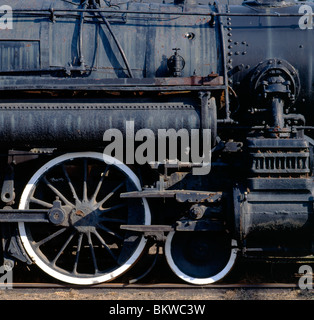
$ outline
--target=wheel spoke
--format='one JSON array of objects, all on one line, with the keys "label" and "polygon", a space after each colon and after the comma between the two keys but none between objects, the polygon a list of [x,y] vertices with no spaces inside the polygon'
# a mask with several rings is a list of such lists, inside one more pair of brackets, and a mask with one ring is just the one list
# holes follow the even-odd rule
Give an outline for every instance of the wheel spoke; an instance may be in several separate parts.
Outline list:
[{"label": "wheel spoke", "polygon": [[109,170],[109,166],[108,164],[105,170],[102,174],[98,184],[94,193],[92,197],[91,196],[91,200],[92,202],[96,201],[96,198],[102,185],[104,179]]},{"label": "wheel spoke", "polygon": [[123,181],[123,182],[119,184],[115,189],[114,187],[114,190],[107,195],[104,199],[97,203],[97,207],[99,208],[114,195],[116,191],[122,187],[125,183],[125,181]]},{"label": "wheel spoke", "polygon": [[127,220],[125,219],[108,218],[106,217],[100,217],[99,220],[101,222],[110,222],[123,224],[127,224]]},{"label": "wheel spoke", "polygon": [[42,200],[38,199],[34,197],[31,197],[30,200],[30,202],[40,205],[47,208],[52,208],[53,206],[53,205],[49,203]]},{"label": "wheel spoke", "polygon": [[54,238],[63,233],[63,232],[67,230],[67,228],[63,228],[57,231],[45,238],[41,240],[35,244],[36,247],[40,247],[40,246]]},{"label": "wheel spoke", "polygon": [[81,247],[83,237],[83,233],[80,233],[77,246],[75,261],[73,271],[73,273],[77,274],[77,269],[78,263]]},{"label": "wheel spoke", "polygon": [[71,202],[67,200],[65,196],[50,183],[46,177],[45,175],[43,178],[43,180],[48,187],[62,200],[65,204],[70,206],[73,207],[74,207],[74,206]]},{"label": "wheel spoke", "polygon": [[72,193],[74,199],[78,202],[80,202],[80,201],[75,190],[71,180],[66,169],[64,164],[62,164],[62,169],[64,174],[66,178]]},{"label": "wheel spoke", "polygon": [[72,232],[70,236],[69,236],[67,240],[62,247],[52,262],[52,263],[55,267],[57,261],[62,253],[63,253],[65,249],[68,245],[72,239],[75,233],[76,232]]},{"label": "wheel spoke", "polygon": [[123,237],[118,234],[115,232],[106,227],[101,224],[99,224],[96,226],[103,230],[107,232],[109,234],[115,237],[121,241],[123,241]]},{"label": "wheel spoke", "polygon": [[88,232],[87,234],[89,247],[91,252],[93,262],[95,271],[96,274],[98,272],[98,268],[96,258],[94,249],[91,237],[91,232]]},{"label": "wheel spoke", "polygon": [[101,214],[104,214],[112,211],[117,210],[119,209],[128,206],[125,204],[119,204],[112,207],[108,208],[101,208]]},{"label": "wheel spoke", "polygon": [[95,230],[93,231],[94,233],[97,237],[101,243],[110,255],[115,261],[116,263],[118,259],[116,256],[109,247],[99,233]]},{"label": "wheel spoke", "polygon": [[87,160],[85,157],[84,162],[84,172],[83,189],[83,201],[87,202],[88,201],[87,194]]}]

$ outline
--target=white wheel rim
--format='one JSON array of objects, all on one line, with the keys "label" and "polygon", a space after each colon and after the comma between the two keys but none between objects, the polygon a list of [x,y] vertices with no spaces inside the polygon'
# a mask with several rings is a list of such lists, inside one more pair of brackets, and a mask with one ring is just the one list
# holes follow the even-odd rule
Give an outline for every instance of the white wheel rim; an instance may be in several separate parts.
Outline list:
[{"label": "white wheel rim", "polygon": [[[27,236],[26,230],[24,222],[19,222],[18,225],[21,241],[27,253],[35,264],[48,274],[57,279],[64,282],[81,285],[87,285],[96,284],[109,281],[114,279],[121,275],[131,268],[137,261],[145,248],[146,243],[146,239],[142,237],[137,248],[131,256],[123,265],[111,272],[100,276],[88,278],[82,277],[74,277],[58,272],[46,264],[35,252]],[[23,192],[18,209],[28,209],[28,197],[36,186],[36,184],[40,178],[47,170],[64,161],[77,158],[91,158],[100,160],[108,163],[112,163],[127,175],[135,185],[138,190],[141,190],[141,186],[138,179],[131,169],[118,160],[104,154],[95,152],[81,152],[77,153],[65,154],[51,160],[43,166],[35,173],[27,184]],[[144,207],[145,217],[145,226],[151,223],[150,211],[146,199],[142,199]]]},{"label": "white wheel rim", "polygon": [[236,240],[232,239],[231,242],[232,249],[231,250],[229,259],[225,267],[218,273],[214,275],[207,278],[200,278],[192,277],[181,271],[178,267],[173,259],[171,252],[171,245],[173,237],[175,233],[174,230],[168,234],[165,245],[165,253],[166,259],[170,267],[175,274],[185,282],[197,285],[205,285],[215,283],[223,278],[229,273],[233,266],[235,262],[237,255],[237,249],[235,248],[237,244]]}]

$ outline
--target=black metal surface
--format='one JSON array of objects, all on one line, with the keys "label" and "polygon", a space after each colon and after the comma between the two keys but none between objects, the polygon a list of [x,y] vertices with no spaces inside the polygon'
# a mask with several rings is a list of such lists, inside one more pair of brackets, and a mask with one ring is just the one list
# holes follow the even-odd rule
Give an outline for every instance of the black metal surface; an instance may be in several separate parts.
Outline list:
[{"label": "black metal surface", "polygon": [[1,237],[3,252],[4,259],[3,264],[8,263],[11,268],[14,268],[15,260],[17,259],[28,264],[32,263],[23,246],[20,239],[16,225],[17,224],[11,223],[0,224],[1,233]]},{"label": "black metal surface", "polygon": [[[230,70],[236,70],[237,67],[242,66],[240,71],[236,71],[231,78],[234,90],[236,90],[243,104],[248,104],[250,101],[245,93],[247,85],[250,85],[247,78],[252,76],[255,71],[254,68],[263,63],[266,66],[267,61],[282,61],[281,71],[289,72],[286,63],[294,67],[294,71],[290,71],[291,77],[300,77],[300,81],[301,91],[295,107],[298,111],[307,112],[311,109],[311,101],[313,101],[313,92],[311,88],[313,83],[312,66],[309,62],[312,55],[312,43],[309,39],[310,34],[310,30],[303,30],[300,26],[301,16],[304,16],[300,10],[301,4],[295,4],[291,3],[285,6],[276,6],[250,5],[253,3],[248,3],[248,5],[237,7],[230,7],[230,13],[226,13],[226,17],[230,14],[229,26],[225,28],[226,38],[229,44],[229,50],[226,51],[230,58],[229,67]],[[261,76],[260,70],[256,73]],[[311,123],[310,117],[306,120]],[[310,8],[312,4],[307,4]],[[228,33],[233,34],[228,37]]]},{"label": "black metal surface", "polygon": [[82,146],[99,147],[104,146],[103,136],[106,130],[113,128],[118,129],[125,137],[126,129],[126,121],[133,121],[135,132],[143,128],[150,128],[156,135],[159,129],[173,129],[177,130],[184,128],[188,130],[200,128],[200,111],[196,100],[175,100],[171,102],[164,99],[159,101],[132,99],[134,100],[101,100],[81,100],[77,101],[73,100],[39,101],[15,102],[1,103],[0,108],[0,122],[4,124],[0,130],[0,138],[2,145],[12,146],[12,144],[22,146],[27,143],[35,147],[49,147],[65,146],[70,147],[73,142],[80,142]]},{"label": "black metal surface", "polygon": [[282,175],[289,174],[290,176],[294,174],[310,174],[310,156],[308,144],[305,140],[291,139],[248,139],[248,146],[250,150],[250,156],[251,170],[253,174]]},{"label": "black metal surface", "polygon": [[[214,30],[206,27],[206,22],[210,19],[208,7],[204,5],[192,12],[187,11],[183,12],[180,6],[166,4],[129,2],[115,6],[96,9],[89,7],[85,8],[84,4],[75,6],[63,1],[56,2],[51,6],[50,1],[38,0],[33,0],[30,8],[16,1],[8,3],[14,11],[14,22],[15,28],[4,34],[0,34],[0,41],[4,45],[2,52],[9,51],[4,40],[10,40],[10,45],[15,47],[22,46],[20,52],[14,52],[18,59],[13,60],[13,52],[7,56],[13,61],[8,71],[12,71],[28,69],[49,69],[42,64],[48,62],[52,68],[71,68],[78,67],[77,72],[73,71],[68,79],[66,87],[76,78],[87,77],[91,80],[107,78],[113,79],[130,77],[141,79],[168,76],[168,70],[164,61],[171,56],[173,46],[182,48],[181,54],[186,62],[185,72],[184,76],[205,76],[213,72],[218,73],[219,69],[217,55],[215,36]],[[178,28],[183,28],[188,32],[199,33],[193,40],[178,36],[175,44],[169,41],[165,42],[163,38],[172,37],[177,34]],[[212,39],[212,48],[205,47],[200,51],[204,33]],[[34,43],[34,51],[26,57],[26,52],[30,43]],[[0,79],[3,85],[15,81],[15,79]],[[37,61],[36,68],[26,65],[30,61]],[[56,79],[61,76],[56,73],[51,76]],[[15,64],[16,60],[23,62],[20,66]],[[49,77],[40,81],[49,83]],[[31,76],[35,80],[37,76]]]},{"label": "black metal surface", "polygon": [[[116,200],[129,205],[115,232],[101,228],[117,247],[119,254],[106,269],[123,264],[134,250],[139,233],[160,242],[165,242],[167,233],[178,230],[170,246],[178,267],[190,276],[197,278],[207,277],[225,265],[230,251],[230,239],[236,239],[243,255],[274,253],[313,253],[313,202],[314,194],[313,171],[313,120],[314,84],[312,25],[313,4],[294,3],[271,0],[247,1],[242,5],[211,4],[191,1],[85,1],[15,0],[4,2],[12,7],[14,29],[0,30],[0,89],[2,96],[0,104],[0,145],[4,164],[10,164],[0,172],[2,181],[0,218],[6,259],[12,257],[26,261],[23,248],[19,248],[19,238],[9,222],[26,222],[28,234],[40,238],[39,221],[47,227],[47,235],[52,232],[49,228],[74,228],[76,240],[76,267],[83,235],[86,247],[93,248],[91,235],[101,222],[86,191],[88,166],[83,163],[84,177],[74,178],[83,181],[85,193],[80,197],[74,193],[67,175],[60,176],[55,185],[62,184],[60,200],[47,195],[56,188],[49,179],[40,155],[32,157],[34,151],[52,149],[56,152],[76,150],[99,150],[104,148],[103,136],[107,129],[119,129],[125,139],[127,121],[134,121],[134,130],[149,129],[156,135],[159,129],[211,129],[212,171],[204,177],[190,174],[201,163],[181,162],[150,163],[145,166],[130,166],[142,182],[143,190],[126,189]],[[24,173],[34,171],[42,167],[42,175],[35,185],[38,198],[28,195],[34,209],[17,210],[17,203],[25,186]],[[138,202],[150,200],[154,218],[151,225],[141,225]],[[64,233],[63,245],[54,261],[50,257],[57,248],[47,250],[49,265],[54,265],[75,235]],[[97,261],[94,250],[90,249],[91,267],[90,274],[98,276]],[[27,160],[15,161],[18,147],[31,155]],[[72,194],[74,198],[74,212],[64,194]],[[227,231],[229,239],[217,237],[217,231]],[[62,268],[75,276],[75,271],[68,271],[67,261],[62,261]],[[47,253],[35,248],[43,258]],[[211,250],[217,255],[210,261]],[[123,248],[118,246],[123,234]],[[97,187],[95,180],[89,186]],[[302,250],[295,250],[299,243]]]}]

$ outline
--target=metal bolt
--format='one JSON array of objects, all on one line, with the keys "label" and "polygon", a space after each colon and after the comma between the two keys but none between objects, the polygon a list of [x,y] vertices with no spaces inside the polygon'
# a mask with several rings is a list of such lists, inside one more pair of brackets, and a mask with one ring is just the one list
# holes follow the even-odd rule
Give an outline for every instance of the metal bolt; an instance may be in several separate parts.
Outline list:
[{"label": "metal bolt", "polygon": [[193,40],[195,38],[195,34],[191,32],[185,34],[185,38],[187,38],[189,40]]}]

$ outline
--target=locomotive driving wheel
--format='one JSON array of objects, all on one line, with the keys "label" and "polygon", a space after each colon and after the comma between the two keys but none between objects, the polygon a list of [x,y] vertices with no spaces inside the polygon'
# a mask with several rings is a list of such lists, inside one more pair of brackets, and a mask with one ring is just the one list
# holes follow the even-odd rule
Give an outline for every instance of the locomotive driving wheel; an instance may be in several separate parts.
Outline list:
[{"label": "locomotive driving wheel", "polygon": [[235,262],[237,254],[236,241],[228,237],[225,233],[207,232],[183,232],[171,232],[168,234],[165,246],[165,253],[167,261],[170,267],[175,274],[184,281],[192,284],[201,285],[211,284],[220,280],[226,276],[232,268]]},{"label": "locomotive driving wheel", "polygon": [[73,284],[88,285],[109,281],[123,274],[135,264],[144,250],[146,241],[142,235],[120,229],[120,224],[150,224],[150,213],[148,205],[145,199],[120,199],[120,193],[141,190],[140,182],[135,175],[127,166],[115,159],[103,154],[94,152],[82,152],[62,155],[48,162],[35,173],[26,186],[21,197],[19,209],[54,209],[57,203],[60,209],[58,215],[58,209],[49,220],[55,223],[19,223],[19,232],[22,243],[30,257],[41,269],[56,279]]}]

